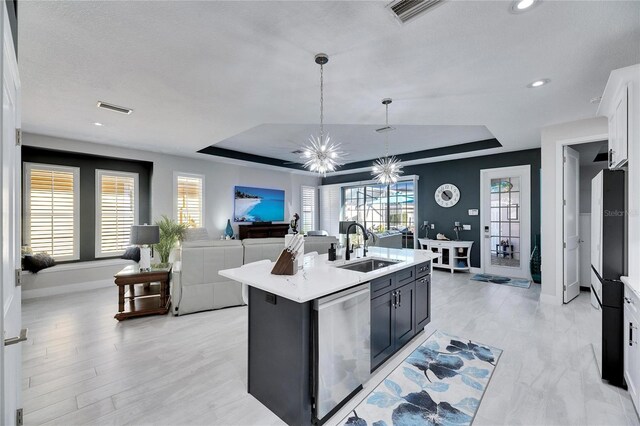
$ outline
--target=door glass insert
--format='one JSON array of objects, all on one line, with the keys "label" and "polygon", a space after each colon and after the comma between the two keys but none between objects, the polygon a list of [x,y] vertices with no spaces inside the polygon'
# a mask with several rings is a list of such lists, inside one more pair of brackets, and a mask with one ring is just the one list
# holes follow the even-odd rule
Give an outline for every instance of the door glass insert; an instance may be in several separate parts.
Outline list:
[{"label": "door glass insert", "polygon": [[506,177],[491,180],[491,224],[490,228],[491,234],[491,264],[496,266],[520,268],[520,262],[520,177]]}]

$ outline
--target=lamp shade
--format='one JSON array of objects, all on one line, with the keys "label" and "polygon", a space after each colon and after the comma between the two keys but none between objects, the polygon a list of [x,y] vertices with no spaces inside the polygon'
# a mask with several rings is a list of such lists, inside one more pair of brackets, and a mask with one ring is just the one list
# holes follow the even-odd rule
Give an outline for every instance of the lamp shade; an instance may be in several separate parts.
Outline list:
[{"label": "lamp shade", "polygon": [[[347,234],[347,228],[352,224],[356,222],[354,221],[340,221],[339,224],[339,234]],[[356,234],[358,228],[354,227],[350,230],[350,234]]]},{"label": "lamp shade", "polygon": [[141,245],[156,244],[160,242],[159,227],[154,225],[132,225],[131,230],[130,243],[136,245]]}]

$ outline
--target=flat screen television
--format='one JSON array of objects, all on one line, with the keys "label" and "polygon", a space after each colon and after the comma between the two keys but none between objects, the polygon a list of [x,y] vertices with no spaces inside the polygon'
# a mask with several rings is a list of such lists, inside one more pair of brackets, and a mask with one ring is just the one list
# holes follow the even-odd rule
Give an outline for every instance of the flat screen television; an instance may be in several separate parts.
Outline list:
[{"label": "flat screen television", "polygon": [[284,221],[285,209],[285,191],[283,190],[239,186],[235,186],[234,205],[234,222],[263,222]]}]

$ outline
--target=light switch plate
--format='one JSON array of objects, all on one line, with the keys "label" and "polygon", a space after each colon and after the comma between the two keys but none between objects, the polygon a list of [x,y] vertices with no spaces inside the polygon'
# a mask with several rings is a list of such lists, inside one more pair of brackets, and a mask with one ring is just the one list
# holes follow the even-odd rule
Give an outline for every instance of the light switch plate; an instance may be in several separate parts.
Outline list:
[{"label": "light switch plate", "polygon": [[478,216],[479,212],[479,210],[477,209],[469,209],[468,211],[468,215],[471,216]]},{"label": "light switch plate", "polygon": [[463,224],[463,230],[471,230],[471,225],[465,224]]}]

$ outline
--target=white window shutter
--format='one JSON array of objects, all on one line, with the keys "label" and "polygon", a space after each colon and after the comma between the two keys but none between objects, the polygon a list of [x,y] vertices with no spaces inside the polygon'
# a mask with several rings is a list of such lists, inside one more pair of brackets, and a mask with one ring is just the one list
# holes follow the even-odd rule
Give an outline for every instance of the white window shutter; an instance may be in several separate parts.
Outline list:
[{"label": "white window shutter", "polygon": [[70,167],[31,163],[26,163],[24,172],[25,176],[24,183],[25,187],[24,202],[24,244],[28,245],[34,253],[46,252],[59,261],[79,259],[79,169],[75,167]]},{"label": "white window shutter", "polygon": [[129,173],[101,170],[96,171],[96,184],[97,188],[96,195],[96,257],[116,256],[122,254],[130,244],[131,226],[137,224],[138,198],[138,175],[134,173]]},{"label": "white window shutter", "polygon": [[339,223],[341,215],[341,187],[337,185],[332,185],[328,186],[320,186],[320,229],[325,230],[332,236],[338,236],[339,232]]},{"label": "white window shutter", "polygon": [[301,232],[306,233],[312,230],[316,230],[317,202],[317,193],[318,191],[316,187],[302,186],[301,189]]},{"label": "white window shutter", "polygon": [[203,227],[203,194],[204,178],[200,176],[184,174],[177,174],[175,181],[175,192],[176,220],[180,223],[185,223],[194,228]]}]

